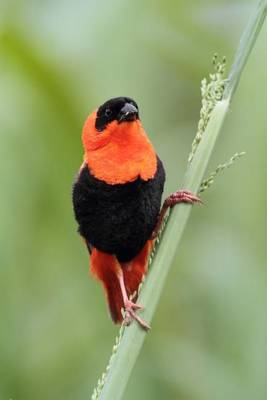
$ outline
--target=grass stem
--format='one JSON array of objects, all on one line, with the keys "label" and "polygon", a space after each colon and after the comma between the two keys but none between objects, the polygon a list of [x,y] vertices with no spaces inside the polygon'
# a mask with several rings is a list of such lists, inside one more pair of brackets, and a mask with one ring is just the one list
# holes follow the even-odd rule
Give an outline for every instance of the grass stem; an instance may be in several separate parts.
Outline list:
[{"label": "grass stem", "polygon": [[[230,102],[235,91],[247,60],[263,24],[266,15],[267,1],[260,1],[243,34],[224,90],[223,98],[217,102],[213,110],[202,138],[187,169],[182,187],[197,193],[199,189],[217,138],[228,110]],[[146,307],[141,316],[150,324],[157,305],[168,273],[173,261],[191,210],[191,206],[181,204],[172,210],[156,251],[148,276],[142,288],[138,301]],[[120,342],[116,348],[116,352],[112,357],[108,370],[101,382],[101,388],[96,389],[92,398],[104,400],[120,400],[122,397],[133,368],[143,344],[145,337],[151,334],[143,331],[135,322],[123,331]]]}]

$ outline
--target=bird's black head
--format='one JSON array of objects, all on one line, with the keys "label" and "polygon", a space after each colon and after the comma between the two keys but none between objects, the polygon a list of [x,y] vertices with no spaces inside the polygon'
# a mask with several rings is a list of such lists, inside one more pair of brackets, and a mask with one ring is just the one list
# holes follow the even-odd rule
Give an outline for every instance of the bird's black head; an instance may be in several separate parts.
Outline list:
[{"label": "bird's black head", "polygon": [[135,101],[130,98],[126,97],[116,97],[118,98],[113,98],[107,101],[99,107],[97,112],[95,125],[96,129],[100,132],[104,130],[108,124],[115,120],[117,120],[119,123],[127,121],[133,121],[139,118],[138,107]]}]

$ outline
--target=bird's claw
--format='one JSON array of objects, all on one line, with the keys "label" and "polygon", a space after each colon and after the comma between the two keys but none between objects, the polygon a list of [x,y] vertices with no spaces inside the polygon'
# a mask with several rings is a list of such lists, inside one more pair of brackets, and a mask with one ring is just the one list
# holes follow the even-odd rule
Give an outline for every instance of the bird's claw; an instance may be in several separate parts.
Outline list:
[{"label": "bird's claw", "polygon": [[127,300],[125,304],[125,310],[130,309],[137,310],[141,310],[145,308],[141,305],[135,303],[130,300]]},{"label": "bird's claw", "polygon": [[140,317],[139,317],[136,312],[137,310],[141,310],[144,308],[143,307],[128,300],[125,305],[125,315],[123,323],[124,325],[129,326],[133,320],[136,320],[139,324],[141,328],[147,331],[150,330],[150,326]]},{"label": "bird's claw", "polygon": [[166,199],[168,203],[169,206],[172,207],[178,203],[182,203],[180,202],[192,204],[196,203],[203,204],[202,200],[197,196],[191,192],[187,190],[180,190],[173,193]]}]

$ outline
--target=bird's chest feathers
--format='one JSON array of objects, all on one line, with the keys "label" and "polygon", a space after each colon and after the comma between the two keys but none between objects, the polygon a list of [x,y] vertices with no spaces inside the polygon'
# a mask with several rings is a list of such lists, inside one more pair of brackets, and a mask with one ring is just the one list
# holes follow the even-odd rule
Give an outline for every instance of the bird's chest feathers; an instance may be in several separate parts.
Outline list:
[{"label": "bird's chest feathers", "polygon": [[142,128],[138,129],[127,129],[123,128],[110,133],[110,137],[105,137],[105,145],[85,152],[85,160],[89,167],[91,173],[98,179],[110,184],[122,184],[133,181],[139,177],[144,180],[149,180],[155,176],[157,165],[157,159],[153,147]]}]

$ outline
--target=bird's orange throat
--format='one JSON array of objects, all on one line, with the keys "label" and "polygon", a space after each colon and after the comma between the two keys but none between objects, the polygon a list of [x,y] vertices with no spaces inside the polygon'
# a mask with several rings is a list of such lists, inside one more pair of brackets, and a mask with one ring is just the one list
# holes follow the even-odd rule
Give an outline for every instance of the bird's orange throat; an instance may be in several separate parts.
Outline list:
[{"label": "bird's orange throat", "polygon": [[155,151],[146,134],[139,120],[119,123],[116,121],[111,122],[102,132],[98,132],[95,128],[96,111],[87,118],[83,130],[82,137],[84,148],[84,161],[87,163],[91,173],[98,179],[104,181],[109,184],[121,184],[133,181],[139,177],[144,180],[148,180],[154,177],[157,167],[157,159]]}]

